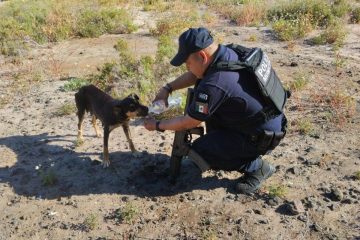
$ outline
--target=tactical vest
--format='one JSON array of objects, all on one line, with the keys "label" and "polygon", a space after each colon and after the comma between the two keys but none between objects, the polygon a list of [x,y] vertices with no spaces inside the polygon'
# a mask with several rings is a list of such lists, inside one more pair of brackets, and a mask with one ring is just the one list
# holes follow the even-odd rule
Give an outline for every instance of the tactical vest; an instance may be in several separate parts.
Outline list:
[{"label": "tactical vest", "polygon": [[219,62],[211,67],[217,70],[226,71],[248,71],[254,76],[265,103],[262,110],[237,124],[236,127],[240,129],[244,129],[257,126],[282,114],[286,101],[290,96],[290,92],[285,90],[282,85],[280,80],[272,67],[268,56],[259,48],[248,48],[235,44],[231,44],[226,46],[235,51],[238,54],[240,61],[227,61]]}]

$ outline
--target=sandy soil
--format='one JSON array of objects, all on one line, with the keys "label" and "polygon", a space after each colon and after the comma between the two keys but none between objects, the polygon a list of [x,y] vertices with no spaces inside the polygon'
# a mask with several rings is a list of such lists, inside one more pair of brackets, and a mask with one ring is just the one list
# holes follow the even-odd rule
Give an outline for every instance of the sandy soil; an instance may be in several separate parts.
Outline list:
[{"label": "sandy soil", "polygon": [[[340,69],[334,68],[334,56],[330,46],[311,46],[300,40],[291,50],[286,43],[276,41],[267,28],[252,28],[236,27],[221,21],[213,30],[224,36],[224,41],[239,43],[249,46],[260,46],[267,51],[279,76],[286,82],[290,81],[295,71],[305,71],[313,75],[309,88],[322,90],[340,86],[357,100],[357,112],[350,123],[340,129],[325,127],[312,136],[290,133],[276,150],[265,158],[277,166],[277,173],[270,178],[259,192],[251,196],[239,195],[234,190],[234,185],[240,173],[235,172],[211,171],[201,174],[188,158],[183,161],[181,175],[175,184],[171,184],[168,178],[169,158],[174,132],[148,132],[143,128],[141,119],[132,121],[131,129],[135,145],[142,154],[136,157],[131,154],[123,132],[119,127],[110,134],[110,149],[111,167],[103,169],[101,165],[102,139],[96,137],[89,120],[85,121],[85,143],[79,147],[75,146],[77,130],[77,118],[75,114],[60,117],[53,114],[64,102],[74,102],[74,92],[60,91],[65,82],[58,79],[73,76],[81,76],[94,72],[102,63],[118,58],[113,46],[119,38],[126,39],[138,55],[155,53],[157,41],[149,35],[145,25],[139,32],[128,35],[106,35],[96,39],[76,39],[49,46],[34,46],[33,50],[25,56],[21,65],[13,65],[9,59],[0,57],[1,95],[10,93],[10,77],[17,71],[33,72],[43,66],[46,80],[33,85],[25,91],[15,92],[10,100],[0,110],[0,239],[330,239],[360,239],[360,182],[353,177],[354,172],[360,170],[359,116],[360,90],[360,25],[348,25],[350,33],[340,53],[346,61],[346,65]],[[284,198],[269,198],[268,186],[286,186],[288,192]],[[301,111],[288,109],[289,120],[294,120],[303,116]],[[293,106],[300,97],[295,95],[288,105]],[[257,42],[246,41],[250,35],[256,36]],[[43,184],[50,179],[57,179],[53,184]],[[145,12],[140,17],[147,18]]]}]

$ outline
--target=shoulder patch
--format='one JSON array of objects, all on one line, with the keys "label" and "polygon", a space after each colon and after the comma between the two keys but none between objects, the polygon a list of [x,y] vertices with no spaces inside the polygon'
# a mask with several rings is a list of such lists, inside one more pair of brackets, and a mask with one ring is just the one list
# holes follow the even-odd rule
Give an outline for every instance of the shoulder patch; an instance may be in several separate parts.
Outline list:
[{"label": "shoulder patch", "polygon": [[198,112],[204,114],[208,114],[208,105],[207,103],[197,102],[196,101],[195,110]]},{"label": "shoulder patch", "polygon": [[208,102],[209,99],[209,95],[205,93],[201,92],[199,92],[198,95],[198,100],[200,100],[204,102]]},{"label": "shoulder patch", "polygon": [[204,92],[198,92],[195,98],[195,111],[199,113],[207,115],[209,112],[209,104],[210,98],[209,94],[208,94]]}]

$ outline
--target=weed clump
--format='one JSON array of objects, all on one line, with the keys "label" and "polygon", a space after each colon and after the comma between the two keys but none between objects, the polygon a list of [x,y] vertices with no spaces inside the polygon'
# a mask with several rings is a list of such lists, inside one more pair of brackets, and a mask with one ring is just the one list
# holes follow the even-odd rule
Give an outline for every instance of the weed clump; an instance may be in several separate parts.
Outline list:
[{"label": "weed clump", "polygon": [[46,172],[41,171],[40,173],[41,181],[44,186],[52,186],[56,184],[58,180],[56,174],[51,170],[50,170]]},{"label": "weed clump", "polygon": [[130,203],[127,203],[124,207],[116,209],[115,211],[106,216],[106,219],[110,219],[114,221],[115,221],[116,224],[120,224],[125,223],[130,224],[134,222],[139,213],[139,209],[135,206]]},{"label": "weed clump", "polygon": [[96,227],[98,223],[97,218],[98,217],[94,214],[91,214],[87,217],[86,217],[82,224],[84,229],[87,231],[92,230],[94,230]]},{"label": "weed clump", "polygon": [[69,103],[67,102],[63,104],[58,108],[54,114],[56,116],[66,116],[71,114],[75,112],[76,110],[76,108],[74,104],[73,103]]},{"label": "weed clump", "polygon": [[79,90],[82,86],[85,86],[90,84],[88,80],[81,78],[73,77],[75,78],[70,78],[64,85],[61,89],[63,91],[75,91]]},{"label": "weed clump", "polygon": [[353,9],[351,13],[351,17],[350,20],[352,23],[356,23],[359,24],[360,22],[360,7],[356,7],[358,8]]},{"label": "weed clump", "polygon": [[269,196],[272,198],[278,197],[283,198],[286,196],[287,192],[287,188],[284,186],[277,185],[273,185],[269,187]]}]

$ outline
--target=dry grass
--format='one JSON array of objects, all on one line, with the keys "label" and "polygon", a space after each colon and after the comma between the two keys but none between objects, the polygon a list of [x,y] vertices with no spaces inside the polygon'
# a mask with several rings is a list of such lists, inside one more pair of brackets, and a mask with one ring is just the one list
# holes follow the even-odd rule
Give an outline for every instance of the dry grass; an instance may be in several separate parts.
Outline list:
[{"label": "dry grass", "polygon": [[248,3],[244,4],[240,10],[240,12],[233,17],[235,21],[239,26],[243,26],[258,25],[263,22],[266,18],[267,9],[266,6],[263,1],[249,1]]},{"label": "dry grass", "polygon": [[76,109],[76,106],[72,103],[70,103],[66,102],[57,109],[56,110],[54,114],[54,115],[59,117],[64,116],[71,115],[69,114],[75,113]]},{"label": "dry grass", "polygon": [[348,123],[349,123],[356,112],[356,103],[354,98],[341,91],[335,91],[337,92],[323,93],[314,93],[310,96],[313,106],[317,106],[318,110],[323,113],[318,114],[325,122],[333,124],[338,128],[342,128]]}]

